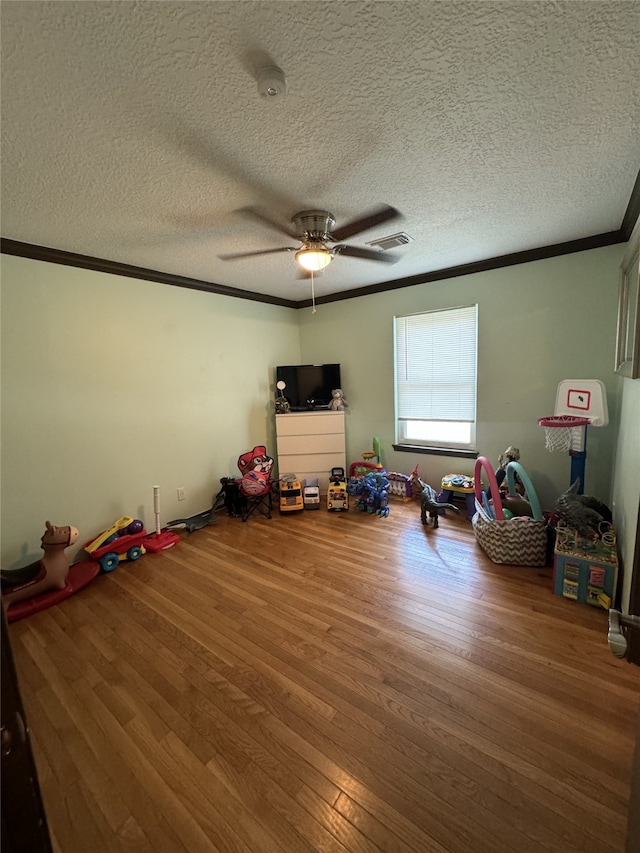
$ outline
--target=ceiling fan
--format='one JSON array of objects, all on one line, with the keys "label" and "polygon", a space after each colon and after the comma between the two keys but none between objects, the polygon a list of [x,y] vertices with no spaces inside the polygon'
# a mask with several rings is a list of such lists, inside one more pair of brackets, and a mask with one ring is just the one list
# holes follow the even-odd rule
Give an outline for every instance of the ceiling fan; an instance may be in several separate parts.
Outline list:
[{"label": "ceiling fan", "polygon": [[[396,261],[398,257],[372,249],[344,244],[340,241],[386,222],[401,217],[399,211],[389,205],[383,205],[334,230],[336,220],[331,212],[319,210],[305,210],[294,215],[291,221],[293,229],[286,228],[259,209],[252,207],[244,208],[242,212],[249,214],[294,240],[300,241],[301,245],[297,247],[284,246],[279,248],[220,255],[220,260],[235,260],[243,258],[284,252],[295,253],[295,259],[305,273],[319,274],[338,254],[357,258],[390,263]],[[326,244],[336,244],[331,247]]]}]

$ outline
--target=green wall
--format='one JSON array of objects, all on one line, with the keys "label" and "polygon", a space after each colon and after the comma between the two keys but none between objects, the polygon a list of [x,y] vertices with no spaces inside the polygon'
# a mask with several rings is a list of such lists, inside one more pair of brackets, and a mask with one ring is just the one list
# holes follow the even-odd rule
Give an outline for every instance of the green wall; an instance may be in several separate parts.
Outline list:
[{"label": "green wall", "polygon": [[[473,471],[470,459],[394,452],[392,316],[473,303],[479,304],[478,449],[493,462],[508,445],[515,444],[546,508],[569,486],[569,454],[546,452],[538,418],[553,411],[557,383],[566,378],[599,378],[607,385],[610,426],[588,429],[587,492],[612,502],[627,564],[631,563],[640,489],[638,436],[640,381],[624,380],[613,372],[619,267],[625,246],[615,246],[319,306],[315,315],[308,309],[296,310],[2,255],[2,566],[17,567],[38,558],[45,519],[79,526],[81,543],[124,514],[138,516],[153,528],[152,485],[161,485],[163,522],[207,509],[222,477],[235,474],[238,453],[264,442],[276,456],[273,420],[274,365],[302,362],[341,362],[347,401],[348,462],[355,460],[380,436],[385,467],[407,473],[419,462],[422,477],[437,487],[443,474]],[[188,499],[178,503],[175,489],[184,486]]]},{"label": "green wall", "polygon": [[[14,568],[39,558],[45,520],[79,527],[81,544],[124,514],[142,518],[150,529],[154,529],[153,484],[161,486],[161,521],[190,516],[210,506],[221,476],[236,475],[238,454],[264,441],[275,452],[271,389],[274,365],[300,361],[298,311],[275,306],[9,256],[2,256],[2,480],[2,568]],[[186,489],[186,501],[177,502],[177,487]]]},{"label": "green wall", "polygon": [[318,306],[315,316],[309,310],[301,311],[302,358],[309,362],[330,359],[343,363],[343,386],[349,405],[347,420],[348,459],[354,460],[371,447],[373,436],[380,437],[385,468],[408,474],[418,462],[422,478],[438,488],[442,476],[450,472],[473,473],[473,460],[394,451],[393,344],[393,315],[478,303],[479,324],[477,441],[478,451],[493,463],[510,444],[520,448],[522,463],[530,475],[545,508],[551,507],[560,493],[569,486],[570,464],[568,453],[546,452],[543,429],[537,425],[538,417],[553,414],[557,384],[566,378],[601,379],[607,388],[611,422],[608,427],[588,429],[586,491],[606,501],[610,498],[618,384],[613,370],[617,305],[618,270],[624,247],[614,246]]}]

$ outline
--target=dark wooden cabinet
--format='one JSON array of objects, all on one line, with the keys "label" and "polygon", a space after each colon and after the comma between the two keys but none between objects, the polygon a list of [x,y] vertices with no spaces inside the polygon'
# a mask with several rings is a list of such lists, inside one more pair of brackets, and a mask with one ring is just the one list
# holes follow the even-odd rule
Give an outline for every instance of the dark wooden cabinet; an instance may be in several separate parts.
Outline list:
[{"label": "dark wooden cabinet", "polygon": [[26,717],[20,694],[4,609],[2,613],[1,672],[1,774],[1,801],[2,853],[51,853],[52,848],[34,760],[31,748]]}]

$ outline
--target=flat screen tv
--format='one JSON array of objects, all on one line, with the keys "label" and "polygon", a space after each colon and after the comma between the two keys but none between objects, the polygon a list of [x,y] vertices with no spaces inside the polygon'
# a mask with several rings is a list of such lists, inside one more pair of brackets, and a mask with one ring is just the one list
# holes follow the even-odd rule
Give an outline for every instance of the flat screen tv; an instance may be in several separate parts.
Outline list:
[{"label": "flat screen tv", "polygon": [[331,398],[331,390],[341,388],[340,364],[327,364],[315,365],[300,365],[280,366],[276,367],[276,383],[284,382],[286,387],[281,391],[276,388],[276,396],[283,395],[288,401],[292,411],[302,411],[318,409],[327,409]]}]

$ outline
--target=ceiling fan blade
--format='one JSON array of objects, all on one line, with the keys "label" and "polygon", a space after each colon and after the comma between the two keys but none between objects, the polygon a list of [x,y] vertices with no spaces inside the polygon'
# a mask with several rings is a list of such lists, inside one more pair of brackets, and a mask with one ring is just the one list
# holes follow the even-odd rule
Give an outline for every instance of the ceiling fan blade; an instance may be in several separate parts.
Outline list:
[{"label": "ceiling fan blade", "polygon": [[262,222],[268,226],[293,239],[299,239],[299,236],[291,229],[287,228],[282,224],[269,216],[258,207],[247,206],[249,207],[242,208],[239,212],[243,214],[248,215]]},{"label": "ceiling fan blade", "polygon": [[248,257],[265,255],[277,253],[297,251],[297,249],[290,247],[280,247],[280,248],[265,250],[261,250],[250,252],[235,253],[229,254],[218,255],[218,258],[222,260],[234,260]]},{"label": "ceiling fan blade", "polygon": [[188,156],[193,160],[225,178],[233,180],[246,189],[252,199],[284,213],[296,208],[299,200],[288,195],[266,181],[258,162],[251,167],[243,165],[225,150],[221,142],[213,136],[187,124],[183,112],[167,112],[166,104],[161,113],[155,117],[144,111],[148,118],[145,130],[147,134],[161,135],[164,141]]},{"label": "ceiling fan blade", "polygon": [[374,227],[387,221],[401,217],[400,211],[388,205],[384,205],[353,221],[333,231],[331,235],[333,241],[340,241]]},{"label": "ceiling fan blade", "polygon": [[347,245],[340,245],[335,247],[335,251],[342,255],[388,263],[394,263],[399,260],[399,256],[387,253],[382,251]]}]

